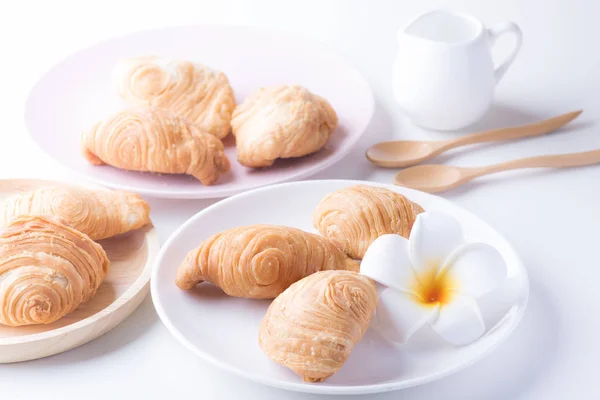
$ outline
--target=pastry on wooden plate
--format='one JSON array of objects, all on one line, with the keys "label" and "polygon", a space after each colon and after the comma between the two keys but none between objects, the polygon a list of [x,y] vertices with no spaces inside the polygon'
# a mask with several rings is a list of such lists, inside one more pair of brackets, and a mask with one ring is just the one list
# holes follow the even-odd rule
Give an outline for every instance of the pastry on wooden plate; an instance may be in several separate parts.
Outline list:
[{"label": "pastry on wooden plate", "polygon": [[380,236],[386,234],[397,234],[408,238],[410,232],[418,214],[424,211],[420,205],[412,202],[402,195],[388,189],[363,185],[359,185],[335,191],[323,198],[315,210],[313,216],[313,224],[323,236],[327,238],[354,259],[361,259],[372,242]]},{"label": "pastry on wooden plate", "polygon": [[362,338],[368,327],[377,305],[377,292],[375,284],[368,278],[355,272],[345,271],[322,271],[309,276],[293,284],[273,301],[261,323],[259,331],[259,344],[261,348],[270,359],[291,369],[308,382],[317,382],[325,380],[338,371],[348,358],[356,343]]},{"label": "pastry on wooden plate", "polygon": [[51,323],[73,311],[92,297],[106,276],[110,263],[105,252],[100,245],[92,241],[88,236],[49,217],[25,215],[14,220],[0,232],[0,325],[16,326]]},{"label": "pastry on wooden plate", "polygon": [[230,296],[250,298],[274,298],[295,282],[318,271],[340,269],[358,271],[359,263],[351,259],[331,243],[322,237],[295,228],[267,225],[253,225],[226,230],[217,234],[204,241],[197,249],[190,251],[177,271],[176,285],[187,291],[203,281],[211,282],[219,287]]},{"label": "pastry on wooden plate", "polygon": [[276,86],[261,89],[251,95],[241,104],[236,107],[231,123],[232,131],[236,138],[237,156],[239,163],[249,167],[266,167],[272,165],[275,159],[300,157],[316,152],[326,144],[338,125],[338,119],[334,110],[326,100],[299,86]]},{"label": "pastry on wooden plate", "polygon": [[136,108],[120,112],[96,124],[93,128],[82,135],[83,154],[89,162],[95,165],[107,164],[128,170],[191,175],[206,185],[214,184],[221,175],[229,171],[230,164],[225,154],[222,142],[214,136],[200,130],[185,119],[165,110],[154,108]]},{"label": "pastry on wooden plate", "polygon": [[114,69],[113,74],[119,94],[125,101],[134,106],[150,106],[168,110],[187,119],[196,125],[200,130],[205,131],[219,138],[225,137],[230,131],[231,116],[236,104],[234,94],[226,76],[221,72],[215,71],[205,66],[186,61],[169,60],[151,56],[126,59],[119,61]]},{"label": "pastry on wooden plate", "polygon": [[31,192],[15,195],[7,199],[0,213],[0,227],[4,226],[17,217],[28,214],[43,215],[58,217],[62,222],[87,235],[93,240],[99,240],[127,232],[142,227],[150,222],[150,207],[139,195],[121,191],[111,191],[93,190],[70,186],[57,186],[55,187],[45,187]]}]

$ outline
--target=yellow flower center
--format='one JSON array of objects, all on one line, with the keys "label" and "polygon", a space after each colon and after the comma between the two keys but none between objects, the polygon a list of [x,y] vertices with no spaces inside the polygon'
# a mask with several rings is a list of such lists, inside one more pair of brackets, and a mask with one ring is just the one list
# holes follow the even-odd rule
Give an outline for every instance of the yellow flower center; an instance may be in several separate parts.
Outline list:
[{"label": "yellow flower center", "polygon": [[438,265],[432,265],[425,271],[417,275],[417,278],[413,288],[414,292],[416,293],[420,302],[426,305],[434,306],[447,304],[451,302],[453,295],[454,282],[447,271],[439,273],[439,269]]}]

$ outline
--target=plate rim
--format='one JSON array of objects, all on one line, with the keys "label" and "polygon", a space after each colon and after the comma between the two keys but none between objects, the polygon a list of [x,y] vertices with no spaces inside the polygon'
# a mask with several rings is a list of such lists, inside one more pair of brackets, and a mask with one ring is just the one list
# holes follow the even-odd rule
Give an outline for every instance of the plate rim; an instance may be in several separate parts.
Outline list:
[{"label": "plate rim", "polygon": [[325,182],[332,182],[349,185],[362,184],[383,187],[398,192],[399,187],[391,184],[360,180],[332,179],[323,179],[294,182],[289,182],[261,187],[232,196],[217,202],[199,211],[178,227],[169,237],[161,248],[154,265],[150,282],[152,302],[161,321],[172,335],[186,348],[197,356],[222,369],[239,377],[271,387],[303,393],[337,395],[364,394],[385,392],[413,387],[435,381],[465,369],[486,357],[506,341],[513,333],[522,320],[528,305],[530,290],[529,277],[521,258],[516,251],[511,243],[493,227],[470,211],[444,198],[404,187],[400,188],[407,193],[417,193],[435,198],[458,208],[472,217],[488,226],[505,241],[511,251],[515,254],[518,267],[522,273],[523,285],[523,297],[521,306],[517,308],[508,325],[505,329],[505,334],[494,343],[468,361],[458,366],[449,367],[436,373],[423,377],[414,378],[403,381],[398,381],[356,386],[348,385],[322,386],[300,382],[288,382],[266,377],[237,368],[223,362],[199,349],[186,339],[171,322],[158,297],[158,291],[157,287],[159,267],[166,252],[182,231],[195,222],[199,218],[216,208],[256,193],[293,185],[317,184]]},{"label": "plate rim", "polygon": [[[222,198],[242,193],[262,187],[300,180],[313,175],[334,165],[351,152],[356,144],[364,135],[373,119],[375,108],[375,101],[374,92],[362,73],[350,63],[334,48],[316,39],[278,29],[273,29],[241,24],[195,24],[190,25],[173,25],[161,28],[142,30],[98,41],[83,48],[79,49],[63,58],[48,69],[42,75],[31,87],[26,98],[23,116],[27,133],[35,144],[41,151],[67,170],[72,172],[88,181],[117,190],[130,191],[155,198],[174,199],[201,199]],[[156,32],[168,32],[172,30],[181,30],[195,28],[232,29],[260,32],[266,34],[285,36],[303,42],[311,47],[327,53],[340,62],[356,77],[356,81],[362,86],[368,101],[368,116],[358,130],[359,133],[348,139],[346,150],[334,152],[331,156],[308,168],[290,176],[276,179],[270,182],[242,189],[219,189],[217,184],[212,186],[216,190],[205,194],[198,194],[192,190],[176,192],[138,187],[106,181],[64,164],[47,151],[36,139],[32,133],[32,129],[30,121],[34,115],[31,109],[34,96],[47,77],[83,52],[89,51],[93,48],[134,36],[140,36]]]},{"label": "plate rim", "polygon": [[[7,351],[12,346],[18,346],[50,340],[63,335],[82,330],[92,325],[113,314],[137,299],[142,293],[145,298],[144,291],[148,285],[152,274],[152,270],[160,249],[160,243],[156,229],[152,222],[141,229],[145,229],[144,240],[148,248],[147,252],[148,256],[145,264],[138,278],[133,282],[129,288],[105,308],[88,317],[69,325],[48,331],[28,335],[0,338],[0,350]],[[16,179],[0,179],[0,184],[15,183],[23,182],[30,183],[40,183],[52,185],[64,185],[69,183],[60,181],[41,179],[18,178]],[[75,183],[74,186],[80,186],[94,189],[107,190],[112,190],[105,187],[84,183],[85,184]],[[42,356],[43,357],[60,353],[61,351]],[[74,347],[80,346],[88,341],[81,342]],[[19,361],[8,361],[7,363],[14,362]]]}]

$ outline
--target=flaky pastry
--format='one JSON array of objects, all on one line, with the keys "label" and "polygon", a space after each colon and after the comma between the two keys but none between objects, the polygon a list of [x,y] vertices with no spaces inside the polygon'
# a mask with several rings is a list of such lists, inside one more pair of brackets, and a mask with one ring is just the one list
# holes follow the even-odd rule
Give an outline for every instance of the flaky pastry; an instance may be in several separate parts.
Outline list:
[{"label": "flaky pastry", "polygon": [[262,321],[259,330],[259,346],[270,359],[291,369],[308,382],[317,382],[325,380],[338,371],[349,357],[355,345],[366,332],[377,305],[377,291],[374,283],[368,278],[355,272],[345,271],[323,271],[311,275],[293,284],[273,301]]},{"label": "flaky pastry", "polygon": [[76,309],[92,297],[108,273],[109,261],[106,254],[100,245],[94,242],[86,235],[59,222],[48,217],[25,215],[14,220],[0,232],[0,325],[16,326],[52,323]]},{"label": "flaky pastry", "polygon": [[230,296],[250,298],[274,298],[293,283],[317,271],[338,269],[358,271],[359,266],[357,262],[348,258],[345,254],[324,238],[295,228],[267,225],[253,225],[226,230],[206,240],[197,248],[189,252],[182,264],[178,267],[176,282],[181,289],[187,290],[204,281],[212,282]]},{"label": "flaky pastry", "polygon": [[120,60],[114,68],[113,74],[119,94],[126,101],[133,106],[149,106],[168,110],[187,119],[200,129],[214,135],[218,138],[224,138],[230,131],[230,124],[232,113],[236,105],[233,91],[225,74],[196,63],[185,61],[171,60],[150,56]]},{"label": "flaky pastry", "polygon": [[237,159],[240,163],[249,167],[266,167],[272,165],[275,159],[299,157],[316,152],[326,144],[338,125],[338,119],[334,110],[326,100],[299,86],[276,86],[261,89],[251,95],[241,104],[236,107],[231,123],[232,131],[236,138]]},{"label": "flaky pastry", "polygon": [[120,112],[93,126],[93,128],[82,135],[83,154],[89,162],[95,165],[107,164],[128,170],[191,175],[206,185],[214,184],[221,175],[229,171],[230,164],[225,154],[222,142],[214,136],[203,132],[183,118],[168,111],[155,108],[136,108]]},{"label": "flaky pastry", "polygon": [[424,211],[421,207],[400,194],[384,188],[361,185],[355,186],[338,190],[324,197],[316,208],[313,215],[313,224],[323,236],[327,238],[353,258],[361,259],[372,242],[380,236],[386,234],[396,234],[408,237],[418,214]]},{"label": "flaky pastry", "polygon": [[5,226],[8,222],[17,217],[28,214],[58,217],[60,221],[87,235],[93,240],[99,240],[140,228],[150,222],[150,207],[139,195],[122,191],[94,190],[70,186],[58,186],[54,187],[46,187],[33,191],[9,197],[0,213],[0,227]]}]

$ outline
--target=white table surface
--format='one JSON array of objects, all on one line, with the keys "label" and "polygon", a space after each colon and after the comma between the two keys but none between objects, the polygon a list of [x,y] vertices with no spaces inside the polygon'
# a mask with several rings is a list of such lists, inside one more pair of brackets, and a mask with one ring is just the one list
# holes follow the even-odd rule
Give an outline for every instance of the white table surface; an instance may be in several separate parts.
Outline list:
[{"label": "white table surface", "polygon": [[[339,51],[363,73],[375,92],[378,107],[368,131],[353,153],[315,178],[349,178],[390,182],[394,171],[376,170],[362,156],[367,145],[388,138],[444,138],[454,134],[427,132],[409,125],[396,108],[391,89],[391,66],[396,54],[395,31],[412,16],[435,7],[451,8],[473,13],[489,24],[507,18],[521,25],[525,42],[517,59],[498,87],[495,107],[482,122],[466,131],[524,123],[583,107],[585,112],[569,131],[516,143],[485,145],[442,157],[438,160],[460,165],[481,165],[523,156],[600,148],[600,133],[594,121],[600,116],[600,53],[597,42],[600,36],[599,3],[590,0],[418,1],[330,1],[326,0],[168,1],[156,6],[150,0],[135,2],[104,0],[100,2],[22,1],[3,2],[0,20],[0,178],[30,177],[74,180],[70,173],[37,149],[26,134],[23,120],[24,104],[30,87],[54,64],[75,51],[107,38],[154,27],[208,23],[255,25],[288,31],[323,41]],[[447,198],[479,215],[506,236],[520,253],[531,276],[531,301],[523,321],[508,341],[489,357],[460,373],[421,387],[363,398],[378,399],[595,399],[600,398],[599,362],[600,358],[600,267],[598,226],[600,222],[600,166],[568,170],[512,172],[479,180],[467,187],[443,194]],[[314,399],[318,396],[284,392],[251,383],[214,368],[186,351],[160,323],[149,298],[127,321],[99,339],[61,355],[25,363],[0,365],[0,399],[54,399],[159,398]],[[163,242],[178,225],[213,201],[166,201],[149,199],[160,237]],[[505,40],[498,52],[510,43]]]}]

